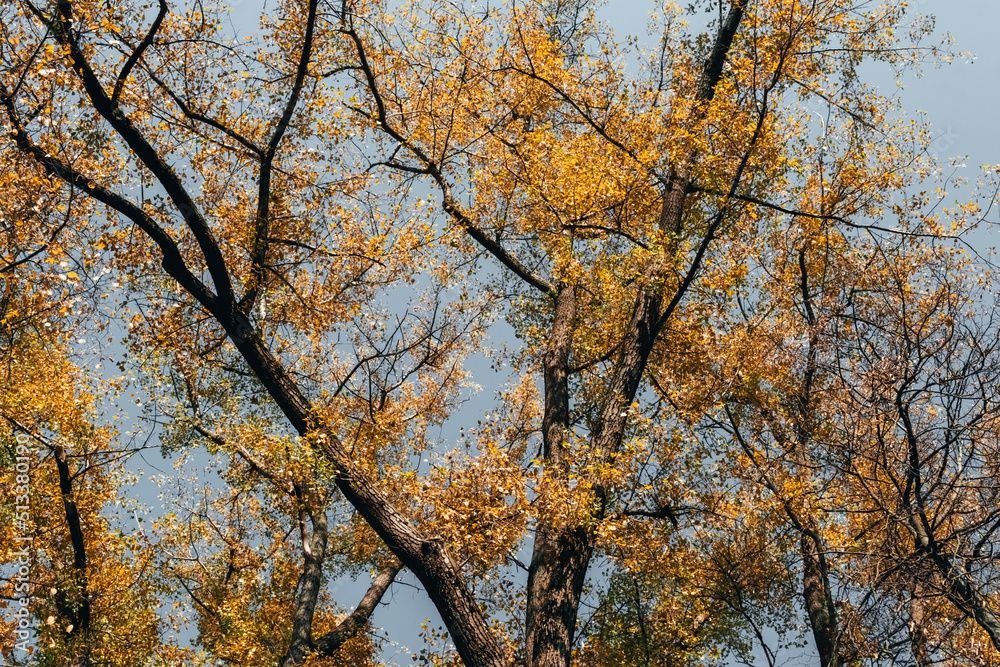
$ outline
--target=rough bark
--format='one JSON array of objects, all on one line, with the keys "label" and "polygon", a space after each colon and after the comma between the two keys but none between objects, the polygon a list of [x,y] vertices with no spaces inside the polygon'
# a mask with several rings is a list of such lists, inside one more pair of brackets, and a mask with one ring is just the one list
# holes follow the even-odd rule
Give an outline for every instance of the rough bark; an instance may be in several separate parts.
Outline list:
[{"label": "rough bark", "polygon": [[[569,664],[578,608],[591,548],[589,538],[584,529],[561,530],[543,521],[537,530],[528,575],[526,613],[526,653],[528,665],[556,667]],[[573,320],[576,314],[576,289],[572,286],[563,286],[558,293],[549,345],[543,360],[544,410],[542,427],[544,461],[561,474],[565,473],[566,465],[564,444],[570,428],[569,385],[569,361],[573,338]]]},{"label": "rough bark", "polygon": [[525,642],[527,663],[530,667],[564,667],[570,664],[580,598],[593,548],[588,528],[580,527],[573,530],[559,530],[547,525],[540,525],[537,530],[529,569],[528,592],[528,606],[526,616],[527,633]]},{"label": "rough bark", "polygon": [[321,507],[301,510],[308,517],[312,527],[311,534],[306,535],[303,524],[303,540],[304,566],[298,582],[293,619],[292,638],[288,649],[282,661],[282,667],[293,667],[303,661],[312,648],[312,628],[314,614],[322,584],[322,572],[328,539],[328,528],[326,514]]},{"label": "rough bark", "polygon": [[803,599],[822,667],[836,667],[840,664],[839,653],[839,634],[838,621],[831,593],[827,563],[823,548],[823,542],[815,529],[806,529],[801,536],[801,553],[803,561]]},{"label": "rough bark", "polygon": [[542,424],[543,444],[543,456],[546,461],[551,461],[560,466],[564,466],[565,440],[570,430],[569,379],[569,362],[573,339],[573,321],[576,315],[577,307],[576,287],[568,285],[559,290],[555,303],[555,311],[549,345],[543,360],[544,411]]},{"label": "rough bark", "polygon": [[[543,517],[537,527],[530,566],[526,610],[526,659],[528,667],[570,667],[579,601],[594,546],[590,528],[559,529],[547,523]],[[593,456],[612,460],[620,448],[624,434],[628,408],[636,394],[658,334],[686,291],[698,269],[700,254],[694,260],[685,280],[678,284],[668,306],[664,309],[662,259],[655,259],[647,269],[647,283],[638,292],[614,368],[593,428],[590,447]],[[545,398],[544,429],[546,466],[559,469],[562,464],[557,444],[558,434],[568,432],[568,393],[568,326],[564,290],[557,296],[550,346],[544,361]],[[710,101],[722,72],[724,62],[743,15],[745,2],[735,2],[720,28],[698,84],[696,96],[701,103]],[[664,186],[660,228],[678,237],[683,229],[683,216],[689,181],[689,165],[692,155],[674,167]],[[596,482],[593,486],[596,503],[603,508],[609,491]],[[702,249],[711,242],[714,229],[710,229],[703,240]]]}]

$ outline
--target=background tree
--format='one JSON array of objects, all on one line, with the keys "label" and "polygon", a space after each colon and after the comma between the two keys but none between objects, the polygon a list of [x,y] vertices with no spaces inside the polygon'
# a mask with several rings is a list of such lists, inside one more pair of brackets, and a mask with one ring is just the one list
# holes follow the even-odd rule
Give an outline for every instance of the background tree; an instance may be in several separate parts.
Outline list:
[{"label": "background tree", "polygon": [[[8,270],[8,313],[18,313],[3,327],[3,364],[0,368],[0,416],[6,428],[0,449],[4,467],[0,486],[12,501],[26,489],[24,504],[5,503],[2,515],[8,527],[0,544],[6,563],[22,563],[26,558],[12,556],[27,553],[29,590],[25,591],[19,567],[5,570],[0,588],[4,607],[12,614],[5,619],[2,650],[6,661],[24,658],[23,645],[16,652],[18,619],[13,614],[23,596],[30,594],[29,612],[36,623],[34,665],[143,665],[154,659],[174,655],[175,646],[161,646],[162,622],[156,610],[159,600],[147,539],[140,533],[121,531],[131,522],[136,507],[119,489],[130,482],[123,465],[130,453],[114,441],[118,435],[111,426],[94,427],[96,399],[83,378],[83,372],[68,360],[65,319],[53,314],[61,300],[18,288],[18,270]],[[47,305],[40,313],[31,311],[40,304]],[[14,466],[27,459],[27,466]]]},{"label": "background tree", "polygon": [[[994,550],[997,519],[994,509],[995,416],[997,408],[995,360],[991,356],[997,340],[994,317],[973,304],[992,302],[990,282],[972,277],[961,280],[941,274],[944,270],[961,276],[967,264],[944,260],[938,270],[912,275],[896,271],[889,284],[896,288],[871,305],[882,315],[858,318],[855,345],[843,347],[857,359],[840,422],[845,438],[839,459],[852,488],[851,501],[857,512],[856,527],[871,572],[866,583],[874,589],[909,606],[907,631],[914,660],[926,664],[963,646],[957,653],[970,662],[980,660],[986,644],[998,645],[997,611],[991,594],[995,586]],[[938,616],[925,614],[927,608],[952,607]],[[958,633],[958,645],[950,634]]]}]

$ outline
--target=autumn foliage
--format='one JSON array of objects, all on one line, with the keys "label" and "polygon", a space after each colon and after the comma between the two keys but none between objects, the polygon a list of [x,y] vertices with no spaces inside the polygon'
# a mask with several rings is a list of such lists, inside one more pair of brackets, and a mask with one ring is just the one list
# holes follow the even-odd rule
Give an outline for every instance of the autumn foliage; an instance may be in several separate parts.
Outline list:
[{"label": "autumn foliage", "polygon": [[[0,7],[0,273],[4,282],[0,318],[0,517],[21,529],[0,538],[7,564],[31,536],[30,651],[18,645],[14,567],[1,568],[4,660],[27,665],[376,665],[386,661],[478,666],[781,664],[804,655],[822,665],[988,665],[1000,661],[994,550],[1000,538],[1000,362],[992,266],[967,241],[984,219],[978,201],[946,207],[930,130],[860,78],[872,61],[897,73],[952,58],[951,44],[933,42],[932,22],[901,2],[734,0],[651,6],[649,40],[616,37],[586,0],[491,4],[425,0],[283,0],[235,35],[227,8],[171,3],[12,0]],[[439,612],[423,628],[424,647],[395,658],[372,613],[407,614],[386,595],[402,571],[415,579]],[[14,456],[21,441],[31,441],[31,516],[16,517]],[[372,579],[363,598],[346,599],[337,581]],[[164,471],[155,487],[142,460]]]}]

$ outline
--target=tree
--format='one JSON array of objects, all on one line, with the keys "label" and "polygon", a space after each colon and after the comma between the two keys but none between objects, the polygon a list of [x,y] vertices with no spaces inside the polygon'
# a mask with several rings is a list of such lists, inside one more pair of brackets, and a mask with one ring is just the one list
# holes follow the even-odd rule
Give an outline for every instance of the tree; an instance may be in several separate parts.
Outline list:
[{"label": "tree", "polygon": [[[1000,647],[1000,627],[990,594],[997,574],[990,558],[998,518],[993,507],[997,400],[995,360],[990,356],[997,340],[995,317],[974,305],[990,299],[979,296],[984,284],[974,279],[934,281],[934,276],[910,276],[896,271],[891,284],[896,288],[875,304],[882,316],[859,318],[853,388],[840,420],[847,435],[839,463],[856,494],[852,499],[860,511],[857,530],[864,538],[875,590],[881,588],[909,603],[909,638],[915,662],[929,664],[933,653],[955,651],[972,663],[986,646]],[[927,606],[951,607],[944,615],[954,628],[961,627],[961,639],[957,645],[923,611]],[[964,263],[941,262],[943,268],[962,271]],[[909,287],[924,282],[923,290]]]},{"label": "tree", "polygon": [[[802,601],[824,667],[852,660],[839,618],[856,600],[833,595],[829,493],[851,514],[860,472],[815,456],[812,442],[833,427],[826,362],[846,339],[823,319],[850,287],[848,272],[880,267],[888,239],[913,237],[944,244],[953,234],[896,197],[931,173],[924,130],[897,118],[892,104],[863,88],[857,66],[872,57],[902,68],[937,50],[899,42],[907,8],[832,0],[731,0],[702,34],[682,28],[680,8],[665,7],[661,43],[633,76],[586,2],[491,6],[288,0],[247,44],[224,38],[220,17],[203,8],[22,0],[3,9],[2,103],[10,139],[4,147],[60,201],[82,200],[96,211],[65,213],[128,290],[130,350],[165,423],[167,447],[220,454],[226,491],[179,522],[168,516],[159,527],[162,574],[197,606],[200,644],[223,660],[295,665],[315,651],[329,657],[363,621],[401,567],[413,572],[435,605],[463,664],[544,667],[613,659],[612,614],[596,614],[601,639],[581,649],[579,612],[595,561],[616,568],[610,602],[630,580],[638,598],[625,615],[664,624],[642,644],[649,664],[652,640],[678,665],[712,642],[744,655],[771,621],[783,627],[788,617],[758,612],[788,592],[774,564],[802,558]],[[468,451],[420,465],[439,446],[431,431],[459,409],[470,376],[462,361],[482,345],[497,314],[507,318],[524,344],[506,358],[516,374],[493,415],[467,437]],[[359,613],[335,629],[322,581],[337,570],[327,556],[333,515],[346,563],[381,569]],[[956,589],[944,597],[972,616],[993,603]],[[727,428],[742,455],[719,466],[715,434]],[[668,605],[695,588],[707,593],[691,614],[667,614]],[[523,590],[504,568],[530,548]],[[898,288],[891,272],[870,271],[864,289]],[[759,572],[736,567],[742,553],[768,554]],[[900,259],[945,267],[943,256],[913,251]],[[811,104],[827,116],[822,136],[810,131]],[[642,598],[649,576],[677,582]],[[725,543],[737,517],[742,525],[736,547]],[[919,19],[910,30],[917,41],[931,29]],[[762,540],[777,534],[781,550],[762,549]],[[686,548],[699,572],[685,571]]]},{"label": "tree", "polygon": [[[773,300],[794,302],[782,309],[789,317],[776,332],[764,335],[781,353],[756,358],[767,364],[779,359],[785,368],[762,369],[740,358],[738,368],[718,368],[719,377],[737,378],[725,391],[723,416],[708,419],[712,427],[727,431],[742,457],[734,455],[731,474],[745,483],[761,483],[787,527],[801,538],[802,599],[823,664],[839,664],[865,658],[899,659],[887,647],[900,645],[898,634],[909,631],[913,660],[930,665],[925,630],[914,594],[928,603],[942,587],[921,576],[907,579],[914,566],[913,541],[919,552],[928,548],[922,521],[905,522],[925,466],[934,465],[939,484],[973,493],[990,493],[970,459],[957,464],[948,452],[954,439],[966,439],[973,450],[992,451],[990,426],[981,431],[973,425],[988,420],[994,404],[991,363],[983,353],[985,341],[995,339],[992,322],[967,308],[983,299],[975,296],[985,283],[960,278],[971,264],[962,254],[927,243],[926,227],[938,224],[931,216],[891,244],[880,240],[876,252],[857,241],[850,253],[834,254],[830,250],[844,243],[837,231],[803,225],[803,238],[793,238],[769,269],[770,296],[743,313],[748,325],[758,313],[776,308]],[[968,507],[941,501],[926,526],[965,525]],[[911,623],[883,625],[902,601],[911,603]],[[946,612],[937,599],[937,620],[964,609],[971,621],[970,601],[950,593],[958,609]],[[980,619],[988,633],[990,612],[983,606]],[[939,429],[950,434],[932,446]],[[932,425],[938,413],[946,425]],[[929,444],[917,447],[917,434]],[[965,595],[978,595],[972,585]],[[926,372],[935,379],[920,381]],[[915,428],[918,413],[924,423]]]},{"label": "tree", "polygon": [[[77,386],[83,373],[69,362],[57,316],[44,322],[58,326],[42,327],[41,317],[16,317],[19,326],[5,326],[0,399],[0,416],[9,430],[2,442],[4,470],[0,485],[13,502],[3,510],[8,527],[0,544],[6,562],[18,564],[2,581],[4,605],[9,611],[2,650],[8,657],[27,648],[26,613],[42,621],[34,641],[39,648],[46,647],[37,665],[144,664],[158,651],[157,595],[145,535],[122,533],[123,516],[130,515],[130,502],[117,493],[128,478],[121,462],[128,456],[114,441],[114,428],[93,426],[95,397]],[[8,313],[29,311],[37,296],[13,287],[18,281],[8,271]],[[30,595],[31,591],[48,591],[44,596]]]}]

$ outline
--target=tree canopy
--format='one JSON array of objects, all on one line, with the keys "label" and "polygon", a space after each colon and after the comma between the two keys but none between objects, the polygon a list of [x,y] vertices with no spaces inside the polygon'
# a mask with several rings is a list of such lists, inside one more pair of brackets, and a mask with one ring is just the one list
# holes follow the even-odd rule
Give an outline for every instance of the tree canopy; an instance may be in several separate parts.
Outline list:
[{"label": "tree canopy", "polygon": [[[949,41],[934,42],[933,22],[904,3],[839,0],[700,0],[651,6],[651,39],[618,41],[587,0],[491,3],[444,0],[287,0],[260,8],[259,28],[242,37],[228,32],[228,8],[161,1],[12,0],[0,7],[2,374],[0,402],[4,534],[0,538],[4,660],[23,665],[377,665],[388,659],[369,619],[380,602],[399,615],[387,592],[403,570],[413,575],[440,615],[425,627],[425,646],[399,660],[440,665],[551,667],[625,665],[781,664],[793,657],[839,665],[991,665],[1000,660],[997,560],[1000,523],[1000,336],[991,263],[968,243],[997,184],[984,173],[981,199],[948,208],[929,130],[862,78],[872,61],[903,74],[954,57]],[[139,523],[135,459],[140,454],[174,466],[150,521]],[[113,406],[139,404],[152,439],[123,432]],[[364,597],[345,600],[335,582],[350,576],[372,579]],[[128,350],[117,369],[92,359],[106,349]],[[469,401],[481,384],[492,402]]]}]

